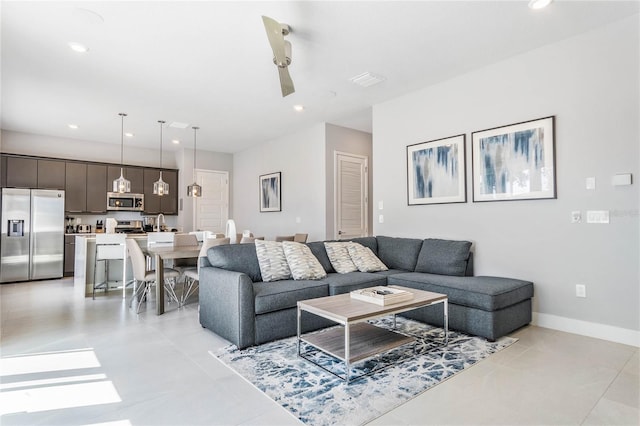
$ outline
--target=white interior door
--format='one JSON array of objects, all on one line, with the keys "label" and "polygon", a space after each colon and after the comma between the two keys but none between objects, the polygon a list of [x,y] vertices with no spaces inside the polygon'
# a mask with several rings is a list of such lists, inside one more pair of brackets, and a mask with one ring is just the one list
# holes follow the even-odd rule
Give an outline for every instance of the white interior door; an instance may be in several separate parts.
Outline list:
[{"label": "white interior door", "polygon": [[364,156],[335,152],[335,205],[335,239],[347,239],[366,236],[368,232],[368,226],[367,221],[368,213],[368,159]]},{"label": "white interior door", "polygon": [[227,220],[229,216],[229,183],[228,172],[220,171],[196,170],[195,174],[197,183],[202,186],[202,197],[194,197],[194,222],[196,230],[205,230],[217,233],[224,233]]}]

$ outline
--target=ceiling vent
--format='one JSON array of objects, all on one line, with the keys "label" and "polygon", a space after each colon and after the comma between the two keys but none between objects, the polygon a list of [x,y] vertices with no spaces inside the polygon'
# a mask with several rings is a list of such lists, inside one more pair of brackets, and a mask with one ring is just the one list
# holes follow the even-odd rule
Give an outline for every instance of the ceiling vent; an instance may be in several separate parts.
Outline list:
[{"label": "ceiling vent", "polygon": [[189,125],[188,123],[174,122],[173,122],[169,124],[169,127],[183,129],[185,129],[190,126]]},{"label": "ceiling vent", "polygon": [[377,84],[382,82],[386,79],[383,77],[372,74],[370,72],[366,72],[351,78],[350,79],[351,82],[362,87],[369,87]]}]

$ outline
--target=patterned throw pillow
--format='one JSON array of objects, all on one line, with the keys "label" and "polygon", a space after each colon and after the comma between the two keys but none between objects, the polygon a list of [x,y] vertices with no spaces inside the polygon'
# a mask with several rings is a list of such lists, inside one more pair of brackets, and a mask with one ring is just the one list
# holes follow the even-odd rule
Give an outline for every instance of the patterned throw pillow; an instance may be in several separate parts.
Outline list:
[{"label": "patterned throw pillow", "polygon": [[361,272],[371,272],[384,271],[388,270],[387,266],[373,253],[371,249],[360,244],[351,242],[348,246],[348,252],[352,261]]},{"label": "patterned throw pillow", "polygon": [[255,240],[256,252],[263,282],[277,281],[291,278],[291,272],[286,259],[281,242],[259,240]]},{"label": "patterned throw pillow", "polygon": [[325,248],[330,261],[335,271],[341,274],[358,271],[358,269],[351,259],[348,250],[349,242],[324,242]]},{"label": "patterned throw pillow", "polygon": [[284,253],[289,267],[294,280],[316,280],[326,277],[326,272],[316,257],[312,253],[310,249],[304,244],[288,241],[283,241],[282,244]]}]

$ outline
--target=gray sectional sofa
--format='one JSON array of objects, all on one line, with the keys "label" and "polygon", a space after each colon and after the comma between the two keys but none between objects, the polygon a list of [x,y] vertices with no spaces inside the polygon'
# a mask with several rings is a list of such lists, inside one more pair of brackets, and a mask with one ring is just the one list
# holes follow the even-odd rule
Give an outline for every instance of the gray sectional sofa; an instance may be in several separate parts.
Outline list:
[{"label": "gray sectional sofa", "polygon": [[[254,244],[239,244],[211,247],[200,268],[200,322],[202,326],[216,333],[241,348],[296,335],[296,301],[345,293],[358,289],[380,285],[398,285],[447,294],[449,299],[449,325],[452,329],[494,340],[529,323],[531,319],[531,299],[533,295],[533,283],[516,279],[473,275],[473,256],[470,242],[433,239],[418,239],[377,236],[351,240],[370,248],[390,270],[372,273],[354,272],[339,274],[335,272],[325,250],[324,242],[312,242],[307,244],[327,273],[327,277],[320,280],[286,280],[271,282],[262,282],[256,250]],[[438,326],[443,326],[442,303],[433,306],[408,312],[402,315]],[[331,325],[328,321],[305,312],[303,322],[307,331]]]}]

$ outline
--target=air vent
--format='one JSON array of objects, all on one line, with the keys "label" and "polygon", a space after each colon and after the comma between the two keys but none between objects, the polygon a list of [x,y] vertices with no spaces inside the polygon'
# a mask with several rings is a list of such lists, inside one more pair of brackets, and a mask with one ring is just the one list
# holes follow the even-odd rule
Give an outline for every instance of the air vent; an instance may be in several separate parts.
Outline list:
[{"label": "air vent", "polygon": [[372,74],[370,72],[366,72],[351,78],[350,79],[351,82],[362,87],[369,87],[377,84],[382,82],[386,79],[383,77]]},{"label": "air vent", "polygon": [[169,124],[169,127],[183,129],[184,129],[190,126],[189,125],[188,123],[174,122],[173,122]]}]

